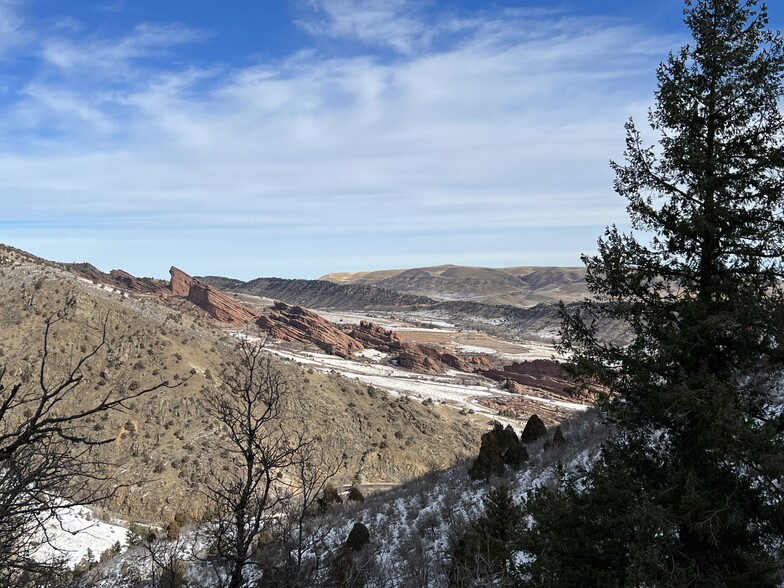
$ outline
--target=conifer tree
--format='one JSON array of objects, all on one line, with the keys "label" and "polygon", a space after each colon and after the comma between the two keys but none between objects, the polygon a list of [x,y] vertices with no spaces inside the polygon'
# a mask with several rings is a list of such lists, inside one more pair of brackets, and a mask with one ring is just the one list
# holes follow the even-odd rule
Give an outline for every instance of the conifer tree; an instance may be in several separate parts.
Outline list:
[{"label": "conifer tree", "polygon": [[[784,377],[784,214],[784,124],[780,110],[784,56],[781,35],[770,30],[766,7],[753,0],[686,0],[685,21],[695,40],[662,63],[657,73],[658,87],[648,121],[659,146],[648,146],[634,122],[628,121],[624,164],[613,163],[616,193],[624,197],[636,236],[608,227],[595,256],[583,257],[593,298],[574,312],[563,312],[562,347],[573,354],[569,370],[583,383],[599,383],[605,388],[599,405],[616,430],[582,490],[566,483],[560,492],[541,492],[528,503],[535,522],[523,546],[536,558],[525,570],[532,585],[603,585],[776,586],[782,579],[782,546],[784,542],[784,419],[781,388]],[[625,322],[631,341],[623,346],[599,340],[595,324],[602,317]]]},{"label": "conifer tree", "polygon": [[501,485],[488,492],[484,500],[485,512],[471,527],[457,544],[452,560],[449,575],[450,586],[462,587],[490,585],[495,586],[511,586],[513,580],[511,572],[514,545],[523,523],[523,512],[510,493],[507,486]]}]

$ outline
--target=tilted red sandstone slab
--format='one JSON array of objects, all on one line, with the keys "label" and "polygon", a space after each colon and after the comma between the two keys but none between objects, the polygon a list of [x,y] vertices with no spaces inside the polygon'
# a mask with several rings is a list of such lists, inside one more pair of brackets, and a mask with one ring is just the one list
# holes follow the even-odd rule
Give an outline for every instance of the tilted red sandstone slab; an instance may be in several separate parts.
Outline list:
[{"label": "tilted red sandstone slab", "polygon": [[170,271],[171,279],[169,288],[172,295],[185,297],[191,302],[204,310],[211,316],[219,321],[239,325],[249,322],[255,322],[260,314],[248,307],[234,300],[230,296],[211,286],[201,282],[175,267],[171,267]]},{"label": "tilted red sandstone slab", "polygon": [[354,352],[364,350],[362,343],[343,332],[335,325],[317,314],[298,306],[293,306],[277,301],[269,314],[258,317],[256,324],[276,339],[314,344],[326,352],[344,358],[352,358]]}]

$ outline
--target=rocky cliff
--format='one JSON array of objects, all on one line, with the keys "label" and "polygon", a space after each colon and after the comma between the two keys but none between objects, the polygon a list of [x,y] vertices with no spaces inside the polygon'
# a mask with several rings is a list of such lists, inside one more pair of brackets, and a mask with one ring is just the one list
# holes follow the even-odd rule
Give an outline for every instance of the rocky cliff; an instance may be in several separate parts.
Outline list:
[{"label": "rocky cliff", "polygon": [[345,358],[353,358],[354,352],[363,350],[364,346],[357,340],[340,330],[337,326],[313,312],[298,306],[291,306],[282,302],[276,302],[270,312],[257,318],[256,324],[271,336],[279,340],[312,343],[328,353]]},{"label": "rocky cliff", "polygon": [[208,313],[211,317],[222,322],[238,325],[256,321],[259,317],[257,312],[237,302],[213,286],[203,283],[175,267],[172,266],[170,270],[171,280],[169,286],[171,295],[184,297],[194,304]]}]

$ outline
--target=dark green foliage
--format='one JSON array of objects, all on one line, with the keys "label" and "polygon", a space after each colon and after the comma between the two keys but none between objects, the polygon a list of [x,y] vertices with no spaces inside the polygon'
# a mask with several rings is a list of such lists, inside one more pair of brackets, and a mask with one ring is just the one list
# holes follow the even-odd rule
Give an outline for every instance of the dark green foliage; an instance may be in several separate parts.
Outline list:
[{"label": "dark green foliage", "polygon": [[479,454],[469,470],[469,477],[473,480],[486,480],[493,476],[499,476],[503,474],[504,470],[504,465],[497,435],[494,433],[495,429],[483,434],[480,447]]},{"label": "dark green foliage", "polygon": [[527,449],[520,441],[513,429],[509,425],[505,428],[500,424],[496,423],[493,429],[483,434],[479,453],[477,457],[469,471],[469,477],[473,480],[487,480],[493,476],[499,476],[503,474],[506,466],[516,469],[520,469],[528,457]]},{"label": "dark green foliage", "polygon": [[461,538],[456,547],[450,569],[449,578],[451,586],[465,586],[490,585],[499,586],[512,585],[512,575],[511,557],[519,538],[523,522],[523,512],[521,506],[515,503],[504,484],[488,493],[485,499],[485,514],[473,524],[469,531]]},{"label": "dark green foliage", "polygon": [[351,486],[348,491],[347,500],[352,501],[363,503],[364,501],[364,496],[360,490],[355,486]]},{"label": "dark green foliage", "polygon": [[183,588],[187,586],[186,569],[184,562],[178,559],[172,559],[167,567],[162,571],[159,583],[160,588]]},{"label": "dark green foliage", "polygon": [[340,504],[343,502],[337,489],[333,484],[326,484],[322,492],[322,496],[318,500],[319,509],[323,512],[325,512],[332,506],[336,504]]},{"label": "dark green foliage", "polygon": [[[780,36],[767,30],[767,13],[755,1],[703,0],[687,2],[686,19],[695,43],[670,56],[659,68],[656,104],[650,115],[651,128],[659,135],[659,148],[647,147],[633,122],[627,123],[626,165],[614,164],[616,191],[627,200],[633,228],[653,236],[643,242],[610,227],[599,242],[598,255],[584,258],[593,299],[574,313],[563,313],[563,350],[572,353],[567,369],[581,382],[605,387],[599,404],[615,432],[581,490],[565,482],[559,491],[540,491],[527,505],[536,522],[525,541],[536,560],[525,568],[535,586],[775,586],[781,581],[781,546],[784,539],[784,418],[776,390],[784,372],[784,294],[780,283],[784,272],[784,149],[781,144],[784,125],[778,106],[783,94],[784,50]],[[595,318],[625,321],[632,336],[629,346],[619,346],[596,339]]]},{"label": "dark green foliage", "polygon": [[562,447],[567,445],[567,441],[564,435],[560,426],[558,426],[554,432],[553,439],[549,442],[548,447]]},{"label": "dark green foliage", "polygon": [[362,522],[357,522],[352,528],[346,541],[346,547],[353,551],[359,551],[370,542],[370,534],[368,529]]},{"label": "dark green foliage", "polygon": [[357,522],[352,528],[346,541],[335,554],[329,566],[328,577],[324,586],[331,588],[361,588],[367,584],[367,576],[369,571],[369,557],[373,558],[369,548],[370,542],[370,534],[368,529],[362,522]]},{"label": "dark green foliage", "polygon": [[547,435],[547,429],[542,419],[535,414],[531,414],[521,435],[521,443],[528,444],[536,441]]}]

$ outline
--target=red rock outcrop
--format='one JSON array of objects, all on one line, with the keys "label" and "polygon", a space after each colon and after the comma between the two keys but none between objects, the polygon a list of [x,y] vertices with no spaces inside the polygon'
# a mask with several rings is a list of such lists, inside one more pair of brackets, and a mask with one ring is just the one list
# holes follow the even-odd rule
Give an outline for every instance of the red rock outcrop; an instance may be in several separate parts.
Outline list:
[{"label": "red rock outcrop", "polygon": [[255,323],[275,339],[314,344],[326,352],[344,358],[353,358],[354,352],[363,350],[364,346],[357,340],[342,331],[333,323],[310,311],[298,306],[292,306],[276,301],[270,314],[259,316]]},{"label": "red rock outcrop", "polygon": [[197,280],[176,267],[172,267],[170,271],[171,279],[169,287],[172,296],[179,296],[187,298],[192,303],[206,311],[210,316],[222,322],[240,325],[249,322],[255,322],[260,315],[252,309],[235,301],[226,294],[211,286]]},{"label": "red rock outcrop", "polygon": [[389,353],[398,353],[398,362],[401,367],[424,373],[441,373],[447,367],[464,372],[473,373],[490,369],[490,362],[486,356],[475,356],[467,358],[462,358],[442,349],[410,342],[404,342],[393,331],[384,329],[377,324],[367,321],[361,321],[359,325],[353,328],[349,333],[351,337],[359,341],[366,347]]},{"label": "red rock outcrop", "polygon": [[163,288],[159,285],[146,278],[140,279],[125,271],[118,269],[114,269],[109,272],[109,277],[117,285],[129,291],[141,294],[156,294]]},{"label": "red rock outcrop", "polygon": [[410,342],[404,342],[399,352],[398,360],[400,365],[414,371],[429,373],[442,373],[447,367],[461,372],[470,373],[483,372],[490,369],[490,360],[485,356],[477,356],[462,358],[442,349]]},{"label": "red rock outcrop", "polygon": [[473,356],[465,358],[461,358],[449,352],[441,352],[438,359],[444,364],[458,371],[470,373],[479,372],[483,372],[490,369],[491,365],[487,356]]},{"label": "red rock outcrop", "polygon": [[191,276],[173,266],[169,269],[171,278],[169,288],[174,296],[188,297],[190,291],[190,287],[194,280]]},{"label": "red rock outcrop", "polygon": [[65,268],[91,281],[122,289],[131,292],[148,295],[153,294],[158,294],[166,289],[165,282],[149,278],[138,278],[129,273],[119,269],[114,269],[107,273],[100,271],[94,266],[88,263],[75,263],[71,264],[64,264]]},{"label": "red rock outcrop", "polygon": [[442,349],[410,342],[403,342],[397,334],[369,321],[361,321],[359,325],[353,328],[349,333],[351,337],[359,341],[366,347],[389,353],[398,353],[398,364],[405,368],[424,373],[441,373],[447,367],[464,372],[471,373],[490,369],[490,362],[486,356],[475,356],[467,358],[462,358]]},{"label": "red rock outcrop", "polygon": [[[485,371],[483,375],[495,380],[509,382],[510,391],[523,391],[528,387],[551,392],[563,396],[569,396],[569,391],[574,385],[562,368],[560,364],[552,360],[537,359],[529,361],[517,362],[504,366],[502,370],[494,369]],[[512,382],[518,385],[512,386]]]},{"label": "red rock outcrop", "polygon": [[414,371],[426,373],[442,373],[444,365],[440,360],[440,354],[437,349],[409,342],[404,342],[398,354],[398,362],[400,366]]},{"label": "red rock outcrop", "polygon": [[362,320],[359,325],[353,327],[348,334],[353,338],[361,342],[366,347],[389,353],[399,351],[402,347],[403,343],[397,334],[374,323],[368,321]]}]

